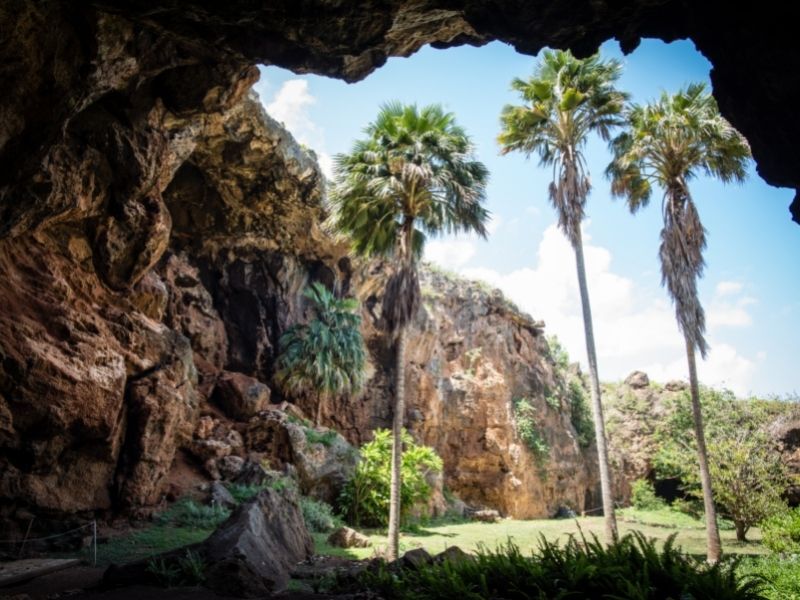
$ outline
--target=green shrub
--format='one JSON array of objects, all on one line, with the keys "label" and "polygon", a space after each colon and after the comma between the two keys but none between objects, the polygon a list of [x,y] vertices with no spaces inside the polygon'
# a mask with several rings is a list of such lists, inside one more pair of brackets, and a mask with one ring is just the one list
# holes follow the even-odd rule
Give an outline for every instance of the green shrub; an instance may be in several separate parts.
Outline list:
[{"label": "green shrub", "polygon": [[742,560],[737,569],[740,576],[745,576],[763,578],[764,584],[763,595],[768,600],[800,600],[800,556],[783,557],[771,556],[749,558]]},{"label": "green shrub", "polygon": [[786,554],[800,554],[800,507],[795,507],[794,509],[788,510],[775,515],[767,519],[761,524],[761,528],[763,544],[772,552]]},{"label": "green shrub", "polygon": [[366,570],[358,580],[359,586],[387,600],[473,600],[511,598],[536,600],[553,599],[587,600],[605,598],[636,600],[763,600],[763,582],[757,578],[739,575],[730,562],[711,566],[683,554],[675,548],[673,535],[660,550],[653,541],[636,532],[607,547],[595,538],[591,540],[572,538],[564,545],[542,539],[537,550],[530,555],[525,555],[511,542],[495,551],[481,550],[474,557],[426,565],[418,568]]},{"label": "green shrub", "polygon": [[594,426],[591,411],[584,387],[577,378],[573,378],[568,385],[568,396],[570,404],[571,418],[571,422],[577,434],[577,439],[580,447],[585,448],[589,447],[594,440]]},{"label": "green shrub", "polygon": [[326,447],[330,447],[337,438],[337,433],[333,430],[319,431],[312,428],[305,428],[305,436],[308,443],[313,444],[319,443]]},{"label": "green shrub", "polygon": [[[339,500],[341,511],[347,521],[358,526],[384,526],[388,523],[390,492],[392,440],[390,430],[376,430],[372,441],[364,445],[360,450],[360,458],[353,476],[346,484]],[[401,510],[404,514],[415,504],[428,500],[432,491],[427,481],[427,474],[442,471],[442,461],[432,448],[415,444],[409,433],[403,429],[402,438],[404,448],[401,466]]]},{"label": "green shrub", "polygon": [[324,502],[308,497],[301,497],[300,502],[301,508],[306,525],[310,531],[318,533],[326,533],[334,529],[337,525],[337,520],[330,505]]},{"label": "green shrub", "polygon": [[146,571],[156,576],[160,585],[165,587],[182,586],[194,586],[202,584],[205,580],[206,563],[200,555],[188,549],[183,556],[157,559],[151,559],[147,564]]},{"label": "green shrub", "polygon": [[159,524],[194,529],[214,529],[230,516],[230,511],[218,505],[201,505],[193,500],[184,498],[175,503],[166,511],[157,516],[156,520]]},{"label": "green shrub", "polygon": [[533,454],[540,465],[546,461],[549,456],[550,447],[536,423],[536,409],[526,397],[515,401],[514,406],[514,413],[517,430],[519,437]]},{"label": "green shrub", "polygon": [[225,486],[238,505],[251,499],[267,486],[263,484],[250,484],[226,483]]},{"label": "green shrub", "polygon": [[655,492],[653,485],[650,481],[643,479],[639,479],[633,482],[631,490],[631,505],[638,510],[658,510],[664,508],[666,505],[663,499],[658,497]]}]

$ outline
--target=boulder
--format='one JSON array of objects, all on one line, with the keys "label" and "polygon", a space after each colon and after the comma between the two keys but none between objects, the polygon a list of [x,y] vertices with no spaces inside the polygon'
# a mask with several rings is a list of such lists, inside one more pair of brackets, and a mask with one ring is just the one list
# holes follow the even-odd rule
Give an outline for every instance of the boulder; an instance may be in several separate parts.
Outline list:
[{"label": "boulder", "polygon": [[498,522],[502,518],[497,510],[487,509],[479,510],[472,512],[470,516],[474,520],[482,522],[491,523]]},{"label": "boulder", "polygon": [[266,488],[253,499],[241,505],[203,544],[203,553],[210,566],[206,572],[206,586],[221,594],[245,597],[258,597],[283,589],[288,582],[291,570],[297,563],[310,557],[314,550],[313,541],[304,522],[297,495],[290,489],[277,490]]},{"label": "boulder", "polygon": [[359,548],[365,548],[372,545],[368,537],[349,527],[344,526],[338,528],[331,533],[328,538],[328,543],[335,547],[348,548],[358,547]]},{"label": "boulder", "polygon": [[219,506],[228,509],[232,509],[236,508],[238,504],[227,488],[217,480],[211,483],[209,490],[209,503],[213,506]]},{"label": "boulder", "polygon": [[644,388],[648,387],[650,383],[649,378],[647,374],[641,371],[633,371],[624,381],[624,383],[629,386],[636,389]]},{"label": "boulder", "polygon": [[683,391],[688,389],[688,385],[685,381],[677,380],[671,380],[665,384],[665,390],[672,392],[678,392]]},{"label": "boulder", "polygon": [[267,408],[270,402],[271,393],[270,388],[256,379],[240,373],[224,372],[218,377],[213,396],[214,400],[231,419],[242,421],[246,421]]}]

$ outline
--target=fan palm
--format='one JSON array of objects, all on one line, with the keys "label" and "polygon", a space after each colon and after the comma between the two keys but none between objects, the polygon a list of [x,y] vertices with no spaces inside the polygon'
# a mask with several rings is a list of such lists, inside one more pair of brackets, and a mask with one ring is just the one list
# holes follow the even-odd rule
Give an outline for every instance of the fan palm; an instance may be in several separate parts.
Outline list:
[{"label": "fan palm", "polygon": [[375,120],[365,130],[366,138],[355,142],[351,152],[336,157],[336,176],[331,196],[338,228],[350,236],[355,251],[362,255],[391,256],[393,265],[384,296],[382,314],[388,328],[396,337],[396,358],[392,469],[389,528],[389,557],[395,558],[398,552],[400,505],[401,432],[405,413],[405,364],[406,326],[418,310],[420,294],[416,265],[427,235],[472,231],[485,238],[488,212],[483,206],[488,172],[482,163],[474,159],[474,148],[468,136],[456,123],[452,114],[435,105],[420,108],[391,103],[383,106]]},{"label": "fan palm", "polygon": [[315,423],[320,424],[323,406],[331,397],[360,391],[364,380],[365,350],[360,329],[361,318],[358,312],[358,302],[353,298],[339,299],[321,283],[315,282],[304,291],[304,296],[312,302],[315,317],[307,324],[294,324],[279,339],[280,352],[277,360],[276,381],[285,394],[295,396],[312,393],[318,395]]},{"label": "fan palm", "polygon": [[501,116],[502,131],[498,138],[502,153],[519,151],[527,155],[538,154],[541,166],[552,167],[553,177],[549,187],[549,197],[558,215],[559,225],[574,249],[586,340],[595,437],[597,446],[607,541],[617,540],[617,527],[614,509],[591,311],[584,259],[581,229],[586,201],[591,185],[583,152],[589,134],[596,133],[604,140],[609,139],[611,129],[624,123],[621,117],[627,95],[615,89],[614,85],[622,72],[619,61],[602,61],[597,54],[584,60],[576,59],[569,51],[546,51],[533,76],[526,80],[514,79],[511,87],[521,95],[524,105],[504,107]]},{"label": "fan palm", "polygon": [[697,282],[704,270],[703,251],[706,245],[706,235],[688,184],[699,172],[726,182],[743,182],[750,151],[747,141],[720,115],[715,101],[702,84],[693,84],[673,95],[662,94],[658,101],[645,105],[633,105],[628,112],[629,127],[611,143],[614,157],[607,170],[614,196],[626,198],[630,209],[634,213],[649,203],[654,185],[663,189],[662,207],[663,223],[659,253],[662,279],[675,306],[677,322],[685,340],[693,415],[708,537],[708,561],[719,561],[721,550],[707,457],[696,367],[696,351],[705,359],[708,347],[705,338],[705,316],[698,297]]}]

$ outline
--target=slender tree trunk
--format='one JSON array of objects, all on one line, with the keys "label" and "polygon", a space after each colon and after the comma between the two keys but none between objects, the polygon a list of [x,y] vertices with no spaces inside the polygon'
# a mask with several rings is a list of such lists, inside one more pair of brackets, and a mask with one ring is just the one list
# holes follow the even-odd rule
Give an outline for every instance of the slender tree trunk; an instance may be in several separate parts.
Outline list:
[{"label": "slender tree trunk", "polygon": [[747,542],[746,536],[748,529],[743,522],[739,521],[735,521],[735,525],[737,541],[742,542]]},{"label": "slender tree trunk", "polygon": [[606,542],[610,544],[618,540],[618,532],[614,505],[603,414],[593,327],[586,274],[581,233],[578,229],[576,242],[574,246],[584,325],[588,361],[591,397],[595,436],[598,455],[603,510],[605,523],[605,534]]},{"label": "slender tree trunk", "polygon": [[392,454],[389,521],[388,536],[388,560],[396,560],[399,555],[399,541],[401,498],[402,431],[405,411],[405,367],[406,325],[402,325],[398,332],[396,351],[396,366],[395,399],[392,435]]},{"label": "slender tree trunk", "polygon": [[718,528],[716,511],[714,503],[706,447],[697,373],[694,346],[687,336],[685,339],[689,371],[691,399],[701,481],[702,487],[707,535],[707,561],[713,564],[718,562],[721,557],[721,543]]}]

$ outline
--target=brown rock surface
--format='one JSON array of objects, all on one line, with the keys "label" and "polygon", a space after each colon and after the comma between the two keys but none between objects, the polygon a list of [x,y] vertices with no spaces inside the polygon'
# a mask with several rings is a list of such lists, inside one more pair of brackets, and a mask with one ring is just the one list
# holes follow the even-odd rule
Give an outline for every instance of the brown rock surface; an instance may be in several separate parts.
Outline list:
[{"label": "brown rock surface", "polygon": [[240,421],[246,421],[268,407],[271,394],[270,388],[256,379],[240,373],[228,372],[223,372],[217,379],[214,395],[214,400],[230,418]]}]

